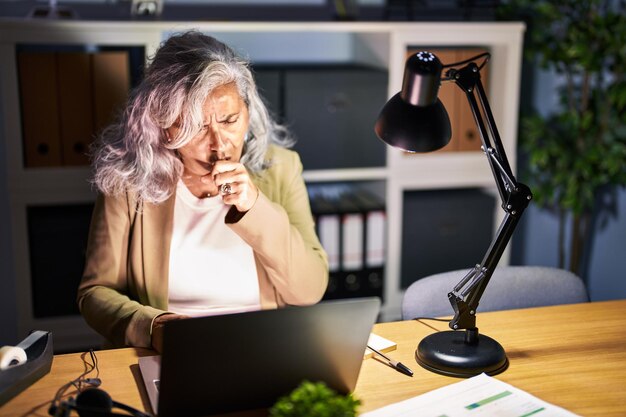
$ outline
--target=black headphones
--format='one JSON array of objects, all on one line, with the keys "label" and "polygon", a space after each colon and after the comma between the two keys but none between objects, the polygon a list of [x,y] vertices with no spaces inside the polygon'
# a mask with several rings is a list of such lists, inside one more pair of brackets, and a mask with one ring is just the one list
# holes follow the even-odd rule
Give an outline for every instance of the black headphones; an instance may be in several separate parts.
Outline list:
[{"label": "black headphones", "polygon": [[[140,411],[127,405],[113,401],[109,394],[105,391],[98,388],[102,382],[98,376],[99,372],[97,356],[94,351],[91,349],[81,355],[85,368],[84,372],[75,379],[67,383],[60,387],[54,397],[48,410],[49,415],[55,417],[69,417],[72,410],[76,411],[80,417],[129,417],[129,415],[135,417],[152,417],[151,415]],[[71,396],[66,400],[62,400],[66,392],[70,387],[74,387],[78,393],[75,399]],[[125,414],[115,413],[112,411],[114,407],[125,411]],[[95,371],[95,377],[87,378],[90,373]]]},{"label": "black headphones", "polygon": [[[127,405],[113,401],[109,394],[105,391],[94,387],[83,389],[77,396],[75,400],[72,396],[67,401],[61,401],[58,405],[54,404],[50,406],[48,413],[54,417],[69,417],[72,410],[76,410],[80,417],[126,417],[130,416],[139,417],[152,417],[152,416]],[[125,411],[130,414],[113,413],[112,408],[117,408]],[[96,383],[91,385],[100,385]]]}]

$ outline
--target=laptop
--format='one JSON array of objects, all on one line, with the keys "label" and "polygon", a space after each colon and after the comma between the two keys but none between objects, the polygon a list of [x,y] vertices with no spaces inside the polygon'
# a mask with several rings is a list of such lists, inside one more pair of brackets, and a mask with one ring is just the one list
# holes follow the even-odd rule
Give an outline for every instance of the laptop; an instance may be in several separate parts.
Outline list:
[{"label": "laptop", "polygon": [[162,356],[139,357],[139,365],[153,411],[160,417],[203,416],[269,408],[281,397],[288,394],[304,380],[315,382],[322,381],[339,393],[346,394],[354,390],[371,330],[379,312],[380,301],[377,297],[344,300],[326,301],[310,306],[285,308],[188,319],[167,322],[164,327]]}]

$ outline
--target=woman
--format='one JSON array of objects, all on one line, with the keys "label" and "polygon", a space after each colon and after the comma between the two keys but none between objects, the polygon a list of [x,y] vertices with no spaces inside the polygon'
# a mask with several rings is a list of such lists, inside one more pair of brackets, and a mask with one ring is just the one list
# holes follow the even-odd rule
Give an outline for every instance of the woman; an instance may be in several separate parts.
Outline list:
[{"label": "woman", "polygon": [[141,83],[133,92],[120,121],[103,131],[94,153],[95,183],[100,192],[93,214],[84,273],[78,292],[78,305],[87,323],[116,346],[127,345],[160,349],[163,322],[185,317],[274,308],[286,305],[304,305],[319,302],[326,288],[328,276],[327,257],[316,237],[299,156],[283,147],[291,142],[286,130],[274,122],[260,99],[248,65],[227,46],[215,39],[196,31],[170,37],[158,50]]}]

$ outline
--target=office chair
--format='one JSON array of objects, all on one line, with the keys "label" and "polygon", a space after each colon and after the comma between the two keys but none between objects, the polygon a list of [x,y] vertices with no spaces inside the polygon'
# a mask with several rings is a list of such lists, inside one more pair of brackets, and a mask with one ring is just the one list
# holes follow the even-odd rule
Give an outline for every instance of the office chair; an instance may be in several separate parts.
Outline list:
[{"label": "office chair", "polygon": [[[477,312],[524,308],[562,304],[569,304],[589,301],[588,295],[584,282],[576,275],[568,271],[555,268],[535,266],[507,266],[496,268],[482,297]],[[406,320],[418,317],[427,317],[450,316],[454,314],[453,310],[448,300],[447,295],[453,288],[467,273],[469,269],[452,271],[436,274],[415,281],[407,288],[402,301],[402,318]]]}]

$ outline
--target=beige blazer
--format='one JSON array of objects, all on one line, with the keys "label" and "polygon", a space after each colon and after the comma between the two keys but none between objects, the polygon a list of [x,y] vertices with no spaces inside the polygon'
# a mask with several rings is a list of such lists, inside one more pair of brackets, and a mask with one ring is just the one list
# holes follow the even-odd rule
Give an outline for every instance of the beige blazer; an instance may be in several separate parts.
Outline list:
[{"label": "beige blazer", "polygon": [[[167,311],[168,303],[169,254],[172,231],[175,194],[159,205],[139,202],[129,193],[117,197],[99,196],[94,209],[89,236],[84,273],[78,291],[79,308],[87,323],[116,346],[151,347],[151,325],[155,317]],[[252,179],[261,191],[255,205],[243,215],[232,208],[225,222],[253,248],[258,275],[262,309],[269,309],[287,305],[303,305],[317,303],[324,294],[328,280],[328,259],[315,233],[307,192],[302,177],[302,165],[297,153],[273,145],[269,150],[266,158],[272,160],[272,166]]]}]

